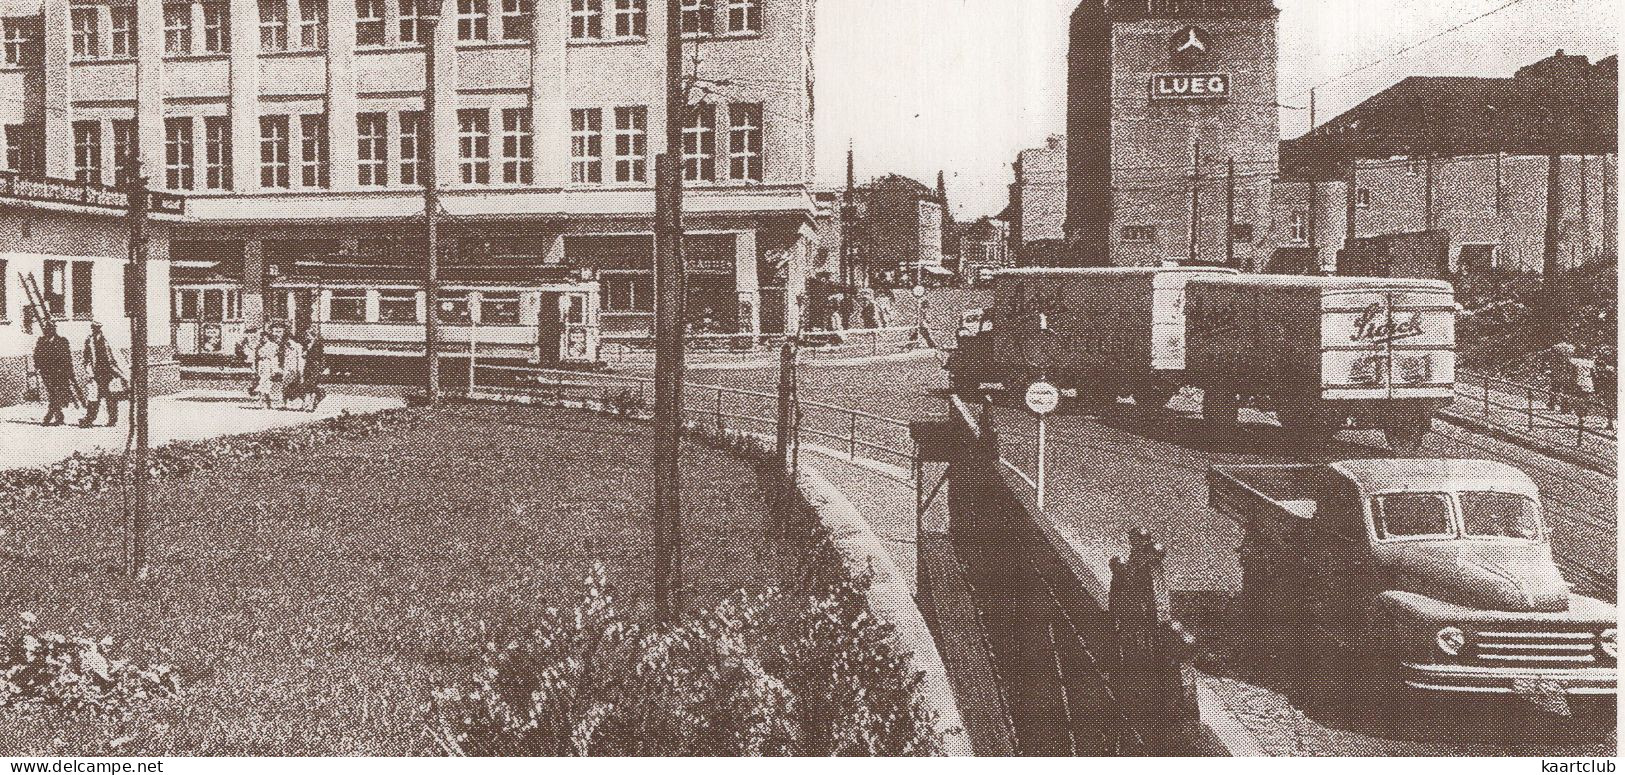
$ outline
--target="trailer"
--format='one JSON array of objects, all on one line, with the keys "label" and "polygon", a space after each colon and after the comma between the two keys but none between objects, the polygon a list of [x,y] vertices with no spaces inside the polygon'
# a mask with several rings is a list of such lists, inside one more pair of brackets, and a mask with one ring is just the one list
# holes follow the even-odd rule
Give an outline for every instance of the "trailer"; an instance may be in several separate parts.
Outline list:
[{"label": "trailer", "polygon": [[1187,317],[1186,366],[1194,385],[1203,389],[1203,415],[1211,421],[1234,425],[1241,405],[1274,411],[1284,429],[1307,436],[1324,436],[1346,428],[1381,429],[1396,452],[1414,451],[1430,427],[1434,412],[1454,401],[1455,307],[1452,288],[1447,282],[1423,279],[1262,275],[1193,278],[1186,287]]}]

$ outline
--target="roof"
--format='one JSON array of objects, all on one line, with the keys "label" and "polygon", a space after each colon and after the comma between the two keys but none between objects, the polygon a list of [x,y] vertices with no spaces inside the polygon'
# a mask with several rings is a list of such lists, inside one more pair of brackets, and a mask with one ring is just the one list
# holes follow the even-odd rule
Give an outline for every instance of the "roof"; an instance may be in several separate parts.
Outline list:
[{"label": "roof", "polygon": [[1211,278],[1209,282],[1220,282],[1231,285],[1310,288],[1333,291],[1379,289],[1422,289],[1453,293],[1453,287],[1447,281],[1416,278],[1404,278],[1252,274],[1233,274],[1220,278]]},{"label": "roof", "polygon": [[1446,491],[1490,491],[1515,493],[1539,500],[1539,489],[1526,473],[1510,465],[1494,461],[1470,459],[1378,459],[1343,460],[1329,465],[1332,469],[1352,482],[1365,494],[1379,494],[1387,492]]}]

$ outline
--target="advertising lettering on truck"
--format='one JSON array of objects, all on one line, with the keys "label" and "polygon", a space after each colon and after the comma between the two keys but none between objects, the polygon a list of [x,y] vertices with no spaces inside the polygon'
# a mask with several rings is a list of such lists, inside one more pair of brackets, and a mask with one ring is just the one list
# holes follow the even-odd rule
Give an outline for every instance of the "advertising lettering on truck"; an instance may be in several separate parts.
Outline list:
[{"label": "advertising lettering on truck", "polygon": [[1322,397],[1328,399],[1452,398],[1454,378],[1455,308],[1452,291],[1441,282],[1424,284],[1342,291],[1329,289],[1322,297]]}]

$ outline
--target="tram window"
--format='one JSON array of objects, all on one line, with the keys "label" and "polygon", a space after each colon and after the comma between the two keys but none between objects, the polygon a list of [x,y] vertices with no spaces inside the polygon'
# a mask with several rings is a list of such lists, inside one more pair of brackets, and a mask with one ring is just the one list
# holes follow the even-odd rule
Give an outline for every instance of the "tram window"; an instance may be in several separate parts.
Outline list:
[{"label": "tram window", "polygon": [[585,322],[584,314],[585,310],[584,296],[575,294],[571,294],[565,297],[568,305],[565,311],[565,322],[572,324],[581,324]]},{"label": "tram window", "polygon": [[199,292],[195,290],[182,290],[179,294],[180,304],[179,316],[181,320],[193,321],[198,320],[199,310]]},{"label": "tram window", "polygon": [[225,320],[237,321],[242,319],[241,292],[237,290],[228,290],[226,293],[226,303]]},{"label": "tram window", "polygon": [[439,310],[438,321],[448,323],[468,323],[470,319],[469,301],[467,295],[449,295],[438,298]]},{"label": "tram window", "polygon": [[224,292],[220,290],[206,290],[203,294],[203,319],[212,322],[218,322],[223,320],[224,310]]},{"label": "tram window", "polygon": [[480,311],[482,324],[495,325],[515,325],[519,323],[519,293],[483,293]]},{"label": "tram window", "polygon": [[357,289],[337,290],[332,292],[329,315],[330,321],[357,323],[366,322],[366,291]]},{"label": "tram window", "polygon": [[415,291],[386,290],[380,292],[379,301],[379,321],[390,323],[418,323],[417,295]]}]

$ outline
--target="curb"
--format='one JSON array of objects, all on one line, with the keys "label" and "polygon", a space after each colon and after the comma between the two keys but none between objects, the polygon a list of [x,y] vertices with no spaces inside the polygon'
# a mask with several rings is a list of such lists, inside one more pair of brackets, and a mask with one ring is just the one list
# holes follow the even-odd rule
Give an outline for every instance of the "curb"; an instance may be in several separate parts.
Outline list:
[{"label": "curb", "polygon": [[1516,445],[1557,460],[1612,478],[1618,471],[1602,457],[1539,441],[1523,434],[1445,409],[1437,413],[1436,418],[1445,422],[1498,440]]},{"label": "curb", "polygon": [[892,626],[899,641],[911,652],[909,658],[912,668],[923,674],[918,694],[936,712],[936,726],[942,735],[944,755],[973,756],[973,751],[942,659],[922,614],[901,573],[868,522],[837,488],[815,470],[802,468],[796,483],[830,532],[832,541],[852,574],[871,573],[872,579],[867,595],[870,611]]}]

